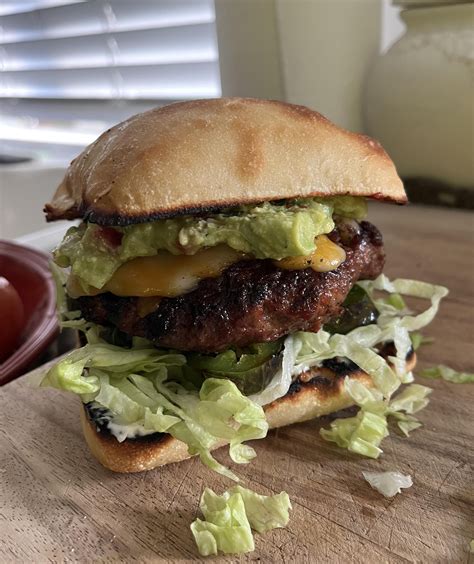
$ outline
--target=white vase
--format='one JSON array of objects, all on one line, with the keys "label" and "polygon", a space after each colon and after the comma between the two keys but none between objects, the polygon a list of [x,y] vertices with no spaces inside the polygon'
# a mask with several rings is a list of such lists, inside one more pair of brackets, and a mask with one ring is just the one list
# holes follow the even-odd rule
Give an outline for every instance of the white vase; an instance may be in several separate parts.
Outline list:
[{"label": "white vase", "polygon": [[377,59],[369,75],[366,92],[364,109],[366,128],[369,134],[378,139],[393,159],[401,176],[407,179],[429,179],[455,187],[474,188],[474,4],[456,4],[447,6],[413,8],[402,12],[401,16],[407,27],[406,33],[388,52]]}]

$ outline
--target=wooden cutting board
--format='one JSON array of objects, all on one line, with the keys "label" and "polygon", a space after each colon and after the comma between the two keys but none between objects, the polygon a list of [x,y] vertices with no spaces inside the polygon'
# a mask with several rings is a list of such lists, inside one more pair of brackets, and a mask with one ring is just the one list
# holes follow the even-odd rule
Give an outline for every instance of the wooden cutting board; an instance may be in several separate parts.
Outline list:
[{"label": "wooden cutting board", "polygon": [[[271,432],[266,440],[254,442],[258,455],[251,464],[237,468],[245,484],[263,494],[287,490],[294,506],[288,528],[256,536],[256,552],[239,559],[272,562],[468,562],[468,543],[474,536],[474,505],[472,475],[474,437],[473,412],[474,386],[418,380],[434,388],[430,405],[419,415],[425,425],[406,440],[394,433],[383,444],[384,454],[378,461],[360,458],[323,441],[318,434],[320,423],[314,421]],[[92,458],[83,440],[78,420],[79,402],[74,397],[51,390],[33,390],[23,378],[4,387],[0,393],[0,562],[22,562],[149,561],[194,559],[198,556],[188,527],[198,513],[198,499],[205,485],[221,492],[232,484],[208,470],[196,459],[147,473],[120,476],[104,469]],[[444,362],[460,370],[473,370],[473,214],[439,209],[374,205],[369,216],[384,234],[389,258],[386,273],[444,284],[451,290],[435,323],[425,332],[437,340],[420,351],[420,367]],[[362,470],[396,470],[411,474],[415,485],[390,501],[370,488],[361,475]],[[221,450],[217,455],[228,463],[228,456]]]}]

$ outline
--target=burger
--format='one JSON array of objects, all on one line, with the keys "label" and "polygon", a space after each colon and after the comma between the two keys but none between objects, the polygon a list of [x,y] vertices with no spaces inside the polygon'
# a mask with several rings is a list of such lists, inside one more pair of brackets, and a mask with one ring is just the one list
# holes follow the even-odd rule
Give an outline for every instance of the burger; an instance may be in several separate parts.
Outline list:
[{"label": "burger", "polygon": [[[71,227],[54,253],[54,268],[58,289],[58,308],[63,326],[80,329],[83,346],[59,361],[44,377],[43,384],[80,395],[82,428],[91,451],[104,466],[121,473],[147,470],[197,455],[210,467],[235,479],[235,473],[217,461],[211,451],[228,443],[233,462],[248,462],[256,453],[245,441],[264,437],[269,429],[328,415],[357,404],[362,408],[356,416],[334,421],[323,437],[367,456],[378,456],[380,440],[387,434],[386,418],[392,395],[402,383],[410,382],[416,359],[409,333],[430,322],[445,291],[427,284],[404,280],[390,281],[382,274],[385,258],[381,232],[366,220],[368,199],[404,204],[408,201],[395,167],[378,142],[344,130],[309,108],[276,101],[236,98],[180,102],[139,114],[106,131],[73,161],[50,203],[45,206],[47,220],[80,220],[80,224]],[[412,315],[400,295],[404,294],[432,299],[432,306],[424,314]],[[396,418],[405,432],[415,427],[413,402]],[[423,404],[426,392],[415,391]]]}]

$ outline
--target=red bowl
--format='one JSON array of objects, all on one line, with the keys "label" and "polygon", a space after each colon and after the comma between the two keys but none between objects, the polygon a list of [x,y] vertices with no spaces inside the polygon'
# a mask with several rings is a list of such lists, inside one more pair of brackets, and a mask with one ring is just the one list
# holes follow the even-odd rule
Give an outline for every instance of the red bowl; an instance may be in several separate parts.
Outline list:
[{"label": "red bowl", "polygon": [[55,311],[56,305],[56,297],[55,286],[49,268],[50,257],[42,252],[7,241],[0,240],[0,276],[7,278],[17,291],[23,303],[25,315],[25,324],[19,346],[15,352],[0,365],[0,386],[10,381],[22,374],[25,369],[47,348],[57,335],[59,330]]}]

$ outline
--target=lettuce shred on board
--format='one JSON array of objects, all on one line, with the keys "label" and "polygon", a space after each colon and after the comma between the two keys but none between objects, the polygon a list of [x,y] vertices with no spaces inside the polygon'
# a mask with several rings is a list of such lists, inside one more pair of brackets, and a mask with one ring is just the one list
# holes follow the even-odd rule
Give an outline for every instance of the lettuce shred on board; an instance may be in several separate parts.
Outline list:
[{"label": "lettuce shred on board", "polygon": [[211,489],[207,488],[203,492],[200,503],[200,508],[205,520],[196,519],[190,527],[200,554],[204,556],[215,555],[220,551],[229,554],[240,554],[253,551],[255,547],[252,530],[261,533],[277,528],[285,527],[288,523],[291,504],[287,492],[271,496],[260,495],[238,485],[220,496],[214,493]]}]

